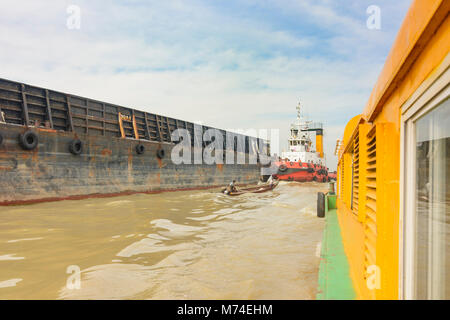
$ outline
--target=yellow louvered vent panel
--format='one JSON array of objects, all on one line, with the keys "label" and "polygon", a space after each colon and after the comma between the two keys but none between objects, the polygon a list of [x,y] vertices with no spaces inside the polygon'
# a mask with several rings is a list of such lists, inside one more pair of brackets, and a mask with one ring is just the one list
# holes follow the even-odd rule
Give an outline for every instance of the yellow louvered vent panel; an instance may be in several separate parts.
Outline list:
[{"label": "yellow louvered vent panel", "polygon": [[353,213],[358,214],[359,204],[359,175],[360,177],[359,170],[360,166],[359,165],[359,132],[357,132],[354,140],[353,157],[353,186],[352,205],[352,209]]},{"label": "yellow louvered vent panel", "polygon": [[367,135],[367,142],[365,147],[367,153],[366,172],[366,198],[365,204],[366,208],[365,227],[364,229],[365,233],[365,267],[366,273],[368,267],[376,264],[376,240],[377,236],[376,217],[376,194],[377,182],[376,178],[377,162],[377,155],[376,151],[377,147],[376,140],[376,126],[374,126]]}]

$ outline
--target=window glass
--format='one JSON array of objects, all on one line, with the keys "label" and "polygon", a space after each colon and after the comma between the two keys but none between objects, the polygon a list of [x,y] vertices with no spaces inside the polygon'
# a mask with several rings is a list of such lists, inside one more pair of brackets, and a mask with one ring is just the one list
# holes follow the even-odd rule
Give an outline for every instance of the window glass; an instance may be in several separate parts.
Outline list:
[{"label": "window glass", "polygon": [[448,99],[434,109],[417,120],[415,124],[416,136],[416,208],[415,217],[416,221],[415,268],[415,295],[417,299],[450,299],[450,184],[450,100]]}]

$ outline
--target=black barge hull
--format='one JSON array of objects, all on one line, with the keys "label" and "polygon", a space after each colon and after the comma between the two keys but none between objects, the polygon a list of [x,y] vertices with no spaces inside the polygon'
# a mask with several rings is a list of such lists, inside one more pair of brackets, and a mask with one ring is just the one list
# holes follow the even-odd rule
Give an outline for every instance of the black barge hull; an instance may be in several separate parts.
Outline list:
[{"label": "black barge hull", "polygon": [[[205,144],[196,145],[194,137],[210,128],[182,121],[123,107],[0,79],[0,110],[3,114],[0,125],[0,205],[16,204],[90,197],[100,197],[136,193],[151,193],[165,191],[197,189],[222,186],[234,178],[240,184],[255,184],[260,178],[261,165],[249,163],[250,138],[246,136],[245,164],[174,164],[171,160],[171,153],[174,146],[170,137],[174,129],[183,128],[189,131],[192,137],[192,147],[191,160],[195,150],[203,151]],[[20,142],[20,135],[32,131],[38,139],[37,146],[28,151]],[[71,152],[70,145],[77,140],[82,141],[82,150],[79,155]],[[141,149],[139,153],[137,149],[137,145],[142,145]],[[240,151],[234,150],[235,155]]]}]

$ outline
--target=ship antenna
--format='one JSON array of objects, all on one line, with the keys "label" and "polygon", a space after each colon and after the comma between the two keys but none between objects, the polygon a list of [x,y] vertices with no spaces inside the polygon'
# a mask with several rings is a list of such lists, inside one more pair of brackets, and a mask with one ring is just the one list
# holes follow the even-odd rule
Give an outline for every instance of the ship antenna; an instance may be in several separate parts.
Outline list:
[{"label": "ship antenna", "polygon": [[297,118],[300,119],[301,119],[301,103],[299,102],[296,108],[297,110]]}]

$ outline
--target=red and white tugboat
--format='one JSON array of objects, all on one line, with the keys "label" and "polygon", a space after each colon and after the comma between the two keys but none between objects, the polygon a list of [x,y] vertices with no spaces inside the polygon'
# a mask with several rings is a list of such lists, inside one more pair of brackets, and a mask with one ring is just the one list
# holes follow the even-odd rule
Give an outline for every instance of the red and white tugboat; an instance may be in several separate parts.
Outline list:
[{"label": "red and white tugboat", "polygon": [[[324,182],[329,181],[328,170],[325,165],[323,149],[323,124],[305,120],[301,113],[301,106],[299,102],[297,109],[297,119],[291,124],[289,142],[289,151],[282,153],[280,159],[275,164],[278,168],[277,173],[272,176],[280,180],[305,182],[312,181]],[[315,146],[316,150],[312,150],[312,141],[310,136],[311,132],[315,132],[316,141]]]}]

